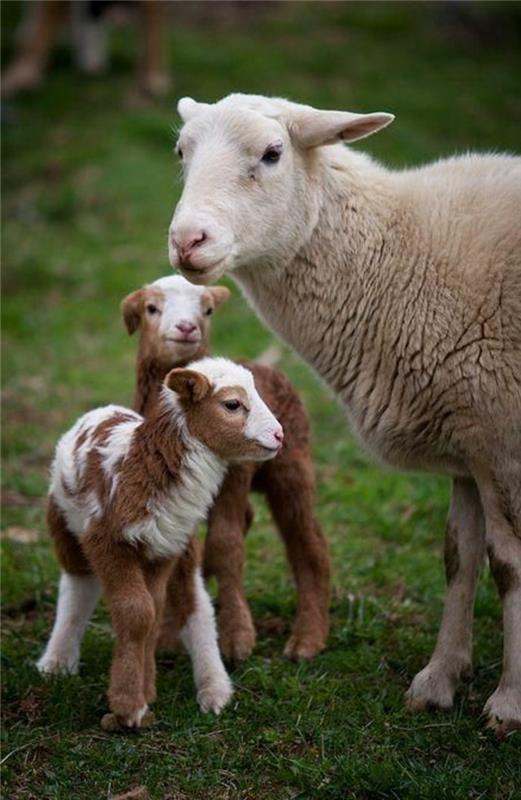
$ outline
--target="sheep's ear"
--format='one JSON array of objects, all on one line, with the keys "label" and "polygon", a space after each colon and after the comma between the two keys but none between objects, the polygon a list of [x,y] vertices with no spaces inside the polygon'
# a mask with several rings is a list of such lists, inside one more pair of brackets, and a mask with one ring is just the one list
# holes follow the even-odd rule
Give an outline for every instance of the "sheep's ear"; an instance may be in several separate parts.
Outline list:
[{"label": "sheep's ear", "polygon": [[192,97],[183,97],[178,101],[177,108],[178,113],[185,124],[187,122],[209,107],[209,104],[197,102]]},{"label": "sheep's ear", "polygon": [[230,291],[227,287],[221,286],[209,286],[208,290],[212,297],[214,302],[215,307],[217,307],[227,300],[228,300],[231,295]]},{"label": "sheep's ear", "polygon": [[206,376],[194,370],[179,368],[170,371],[165,377],[164,382],[167,387],[178,394],[183,399],[193,402],[199,402],[207,395],[211,388],[210,383]]},{"label": "sheep's ear", "polygon": [[306,109],[296,113],[289,123],[290,134],[301,147],[309,148],[319,146],[333,144],[343,141],[350,142],[366,137],[389,125],[394,119],[394,115],[383,112],[378,112],[367,114],[356,114],[348,112],[334,111],[324,111],[313,109]]},{"label": "sheep's ear", "polygon": [[125,325],[129,334],[133,334],[140,325],[143,294],[143,289],[140,289],[128,295],[122,302],[120,306]]}]

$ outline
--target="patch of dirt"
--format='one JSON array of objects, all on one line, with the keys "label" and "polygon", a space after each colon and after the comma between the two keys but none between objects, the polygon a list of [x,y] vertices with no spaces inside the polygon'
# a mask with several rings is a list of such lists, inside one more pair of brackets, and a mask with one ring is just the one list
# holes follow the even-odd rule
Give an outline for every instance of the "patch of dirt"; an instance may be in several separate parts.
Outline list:
[{"label": "patch of dirt", "polygon": [[19,543],[30,544],[40,540],[40,535],[38,531],[34,529],[27,529],[20,526],[10,526],[1,532],[1,538]]}]

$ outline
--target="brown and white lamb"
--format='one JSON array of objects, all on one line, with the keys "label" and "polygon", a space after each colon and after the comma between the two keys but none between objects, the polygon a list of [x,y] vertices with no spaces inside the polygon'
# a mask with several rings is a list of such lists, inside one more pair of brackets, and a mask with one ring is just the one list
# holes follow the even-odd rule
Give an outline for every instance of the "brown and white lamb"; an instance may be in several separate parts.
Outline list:
[{"label": "brown and white lamb", "polygon": [[[204,561],[205,573],[217,577],[219,606],[218,619],[220,650],[228,660],[243,660],[250,654],[255,642],[255,628],[243,585],[245,553],[244,539],[252,518],[248,497],[252,489],[261,491],[266,497],[279,532],[283,539],[296,582],[298,601],[296,618],[284,652],[291,658],[311,658],[325,647],[329,624],[330,566],[327,543],[315,515],[315,486],[310,444],[309,420],[303,404],[288,379],[278,370],[252,362],[241,362],[253,373],[257,390],[282,424],[285,432],[284,446],[275,459],[266,464],[244,463],[232,465],[209,514]],[[210,341],[210,315],[230,294],[228,289],[220,286],[205,288],[192,285],[181,276],[168,276],[130,294],[122,303],[122,311],[129,334],[138,330],[140,335],[134,403],[134,409],[145,416],[154,412],[162,379],[169,370],[208,353]]]},{"label": "brown and white lamb", "polygon": [[37,665],[42,673],[77,672],[81,638],[102,590],[110,605],[115,641],[108,696],[111,713],[103,724],[139,728],[146,719],[149,705],[155,698],[155,651],[168,582],[173,570],[178,602],[176,612],[181,639],[191,657],[200,708],[218,713],[230,699],[232,689],[218,650],[213,609],[198,568],[193,543],[194,527],[204,518],[225,477],[228,464],[234,460],[267,461],[279,452],[283,438],[283,429],[257,393],[251,373],[227,359],[205,359],[167,374],[153,411],[146,419],[132,410],[111,405],[88,412],[59,440],[52,469],[47,520],[62,569],[55,625],[45,651]]}]

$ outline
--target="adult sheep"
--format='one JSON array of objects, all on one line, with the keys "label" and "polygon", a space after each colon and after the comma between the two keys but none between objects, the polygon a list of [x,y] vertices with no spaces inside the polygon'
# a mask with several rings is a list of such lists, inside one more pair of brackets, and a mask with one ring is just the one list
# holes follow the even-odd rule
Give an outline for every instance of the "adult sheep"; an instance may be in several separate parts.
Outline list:
[{"label": "adult sheep", "polygon": [[447,587],[442,625],[431,661],[413,680],[406,697],[410,708],[451,707],[458,681],[470,672],[473,607],[476,583],[486,547],[503,606],[504,660],[500,683],[484,707],[491,727],[501,736],[521,726],[521,158],[476,154],[443,160],[419,169],[393,171],[337,143],[360,139],[390,124],[393,115],[322,111],[275,98],[232,94],[214,105],[183,98],[177,106],[183,121],[177,148],[184,165],[185,188],[169,229],[170,262],[194,283],[210,283],[230,271],[258,315],[317,371],[344,403],[352,426],[362,441],[383,461],[400,468],[442,472],[452,477],[453,489],[445,540]]}]

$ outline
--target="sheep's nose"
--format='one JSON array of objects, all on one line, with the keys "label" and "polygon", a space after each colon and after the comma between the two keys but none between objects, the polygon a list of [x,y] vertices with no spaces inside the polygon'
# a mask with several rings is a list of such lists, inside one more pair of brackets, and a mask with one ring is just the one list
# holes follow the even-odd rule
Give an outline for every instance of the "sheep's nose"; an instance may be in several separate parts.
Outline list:
[{"label": "sheep's nose", "polygon": [[179,231],[173,230],[171,237],[172,243],[178,253],[180,260],[184,262],[188,262],[193,251],[209,238],[204,230],[193,230]]},{"label": "sheep's nose", "polygon": [[182,321],[176,324],[176,328],[184,334],[188,335],[195,331],[197,326],[190,322],[186,321]]},{"label": "sheep's nose", "polygon": [[284,433],[282,428],[279,429],[281,430],[277,430],[274,434],[275,439],[282,445],[282,444],[284,440]]}]

